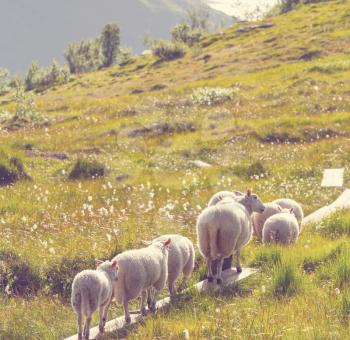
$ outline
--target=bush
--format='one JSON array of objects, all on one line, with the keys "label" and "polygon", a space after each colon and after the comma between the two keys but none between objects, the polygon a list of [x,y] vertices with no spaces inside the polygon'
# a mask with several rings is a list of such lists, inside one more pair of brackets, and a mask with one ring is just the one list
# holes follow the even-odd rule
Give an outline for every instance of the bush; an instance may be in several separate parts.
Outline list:
[{"label": "bush", "polygon": [[54,60],[51,66],[47,68],[41,68],[37,62],[33,61],[29,68],[25,77],[25,86],[27,91],[38,88],[43,89],[58,85],[64,84],[68,82],[70,78],[70,72],[67,66],[61,66]]},{"label": "bush", "polygon": [[116,61],[118,51],[120,42],[120,30],[117,24],[108,24],[103,27],[100,39],[101,47],[103,58],[103,63],[102,63],[104,67],[108,67],[114,64]]},{"label": "bush", "polygon": [[192,46],[196,43],[198,43],[203,36],[203,31],[199,29],[192,29],[190,25],[186,23],[182,23],[182,24],[177,25],[172,29],[171,33],[173,42],[179,42],[184,44],[188,46]]},{"label": "bush", "polygon": [[79,159],[75,164],[72,170],[69,175],[69,179],[71,180],[82,179],[89,179],[94,178],[101,177],[105,175],[106,171],[105,167],[101,164],[95,161],[91,161],[83,160]]},{"label": "bush", "polygon": [[117,64],[122,66],[128,64],[131,60],[132,55],[132,51],[130,48],[124,47],[120,47],[122,48],[119,48],[117,59]]},{"label": "bush", "polygon": [[8,70],[4,69],[5,68],[0,68],[0,95],[1,95],[8,91],[8,90],[10,83],[9,73]]},{"label": "bush", "polygon": [[176,59],[181,58],[185,55],[186,51],[185,47],[182,43],[176,42],[170,42],[162,40],[156,40],[158,41],[153,41],[151,44],[151,48],[152,52],[159,60],[164,61],[168,61]]},{"label": "bush", "polygon": [[68,299],[71,295],[71,288],[73,280],[77,273],[83,270],[88,268],[93,269],[95,268],[95,260],[93,257],[89,257],[77,256],[78,257],[71,258],[63,257],[59,263],[53,265],[45,271],[45,278],[46,288],[50,294],[56,294],[63,298]]},{"label": "bush", "polygon": [[235,98],[237,94],[237,89],[232,88],[210,87],[199,88],[195,89],[192,95],[192,100],[195,104],[208,106],[213,105],[221,104],[227,101],[231,100]]},{"label": "bush", "polygon": [[71,73],[81,73],[93,71],[98,69],[103,63],[103,57],[101,49],[100,42],[98,39],[93,39],[89,40],[83,40],[77,43],[71,43],[68,47],[64,54],[69,67]]},{"label": "bush", "polygon": [[278,265],[273,268],[272,279],[272,293],[274,297],[278,298],[291,297],[300,293],[303,289],[303,280],[302,275],[298,273],[298,269],[296,265],[291,262],[284,261]]},{"label": "bush", "polygon": [[26,93],[23,85],[19,80],[16,85],[16,94],[15,98],[16,104],[16,109],[15,113],[10,116],[7,114],[3,115],[3,118],[7,118],[6,121],[6,128],[11,129],[23,127],[29,124],[32,125],[44,125],[48,123],[49,119],[43,114],[36,110],[36,106],[34,102],[34,97],[31,93]]},{"label": "bush", "polygon": [[9,157],[4,151],[0,150],[0,186],[4,186],[12,184],[19,180],[29,180],[30,178],[26,173],[23,166],[22,162],[19,158],[15,157]]},{"label": "bush", "polygon": [[0,250],[0,281],[1,291],[7,295],[24,296],[29,296],[35,294],[41,287],[41,280],[40,276],[30,265],[26,260],[16,254],[15,252],[7,250]]}]

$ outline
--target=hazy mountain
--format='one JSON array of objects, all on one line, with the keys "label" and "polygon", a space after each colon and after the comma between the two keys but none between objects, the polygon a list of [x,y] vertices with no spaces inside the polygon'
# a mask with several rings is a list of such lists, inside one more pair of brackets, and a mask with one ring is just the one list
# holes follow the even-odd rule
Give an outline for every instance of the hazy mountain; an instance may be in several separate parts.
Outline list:
[{"label": "hazy mountain", "polygon": [[69,42],[76,41],[90,37],[97,36],[104,24],[111,21],[119,23],[122,33],[122,44],[132,48],[136,52],[140,52],[143,48],[143,39],[146,33],[156,37],[168,37],[170,27],[186,18],[186,9],[204,7],[209,11],[212,24],[218,25],[222,23],[226,25],[233,21],[230,17],[207,6],[203,0],[58,0],[1,0],[0,7],[0,67],[6,67],[12,72],[24,72],[33,59],[37,59],[42,65],[47,65],[55,58],[63,62],[63,52]]}]

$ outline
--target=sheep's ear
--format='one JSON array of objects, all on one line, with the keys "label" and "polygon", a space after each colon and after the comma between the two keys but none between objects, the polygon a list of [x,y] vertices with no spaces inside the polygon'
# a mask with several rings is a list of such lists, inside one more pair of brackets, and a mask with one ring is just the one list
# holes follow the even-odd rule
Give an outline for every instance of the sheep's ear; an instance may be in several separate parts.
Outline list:
[{"label": "sheep's ear", "polygon": [[251,196],[252,192],[252,189],[250,188],[248,189],[247,190],[247,195],[248,197]]},{"label": "sheep's ear", "polygon": [[105,261],[100,260],[97,259],[95,262],[96,266],[102,265],[101,264]]},{"label": "sheep's ear", "polygon": [[143,240],[142,239],[141,243],[146,246],[148,246],[152,244],[152,242],[151,241]]},{"label": "sheep's ear", "polygon": [[117,261],[115,260],[113,261],[112,262],[112,266],[114,269],[117,265]]},{"label": "sheep's ear", "polygon": [[168,240],[164,242],[164,245],[167,246],[171,243],[171,239],[169,238]]},{"label": "sheep's ear", "polygon": [[295,213],[294,212],[294,208],[291,208],[290,211],[291,214]]}]

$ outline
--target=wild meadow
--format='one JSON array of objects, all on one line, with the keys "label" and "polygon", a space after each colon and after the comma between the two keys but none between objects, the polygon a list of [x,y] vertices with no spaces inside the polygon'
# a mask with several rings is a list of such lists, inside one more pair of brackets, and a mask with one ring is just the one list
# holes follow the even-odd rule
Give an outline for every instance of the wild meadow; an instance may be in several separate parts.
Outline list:
[{"label": "wild meadow", "polygon": [[[293,198],[301,203],[306,215],[331,202],[344,190],[320,188],[323,168],[345,166],[345,187],[349,185],[350,143],[350,1],[338,0],[300,6],[289,13],[263,19],[273,27],[240,33],[237,28],[251,23],[237,24],[222,32],[206,36],[182,58],[166,62],[149,55],[134,57],[124,65],[76,76],[70,82],[33,95],[36,112],[43,118],[30,124],[21,121],[11,125],[4,119],[0,126],[0,167],[15,168],[19,180],[8,186],[0,186],[0,273],[2,293],[0,313],[0,339],[59,339],[76,333],[76,321],[69,299],[72,279],[79,270],[94,267],[95,259],[107,259],[127,249],[141,247],[141,241],[166,233],[181,233],[196,242],[196,218],[214,193],[221,190],[244,190],[250,187],[266,202],[283,197]],[[350,333],[350,213],[342,211],[317,225],[306,225],[297,244],[292,247],[265,246],[253,238],[243,252],[242,265],[258,268],[259,272],[237,285],[218,294],[199,294],[192,292],[181,295],[168,311],[146,319],[144,323],[125,334],[113,334],[106,338],[186,339],[280,338],[287,339],[346,339]],[[16,110],[15,92],[0,95],[0,111],[12,112]],[[100,171],[94,180],[70,175],[79,161],[86,172]],[[205,264],[197,251],[196,269],[190,284],[197,282],[205,273]],[[109,313],[110,318],[123,314],[121,307],[114,304]],[[12,158],[20,160],[26,176],[22,177]],[[212,165],[204,168],[194,165],[196,159]]]}]

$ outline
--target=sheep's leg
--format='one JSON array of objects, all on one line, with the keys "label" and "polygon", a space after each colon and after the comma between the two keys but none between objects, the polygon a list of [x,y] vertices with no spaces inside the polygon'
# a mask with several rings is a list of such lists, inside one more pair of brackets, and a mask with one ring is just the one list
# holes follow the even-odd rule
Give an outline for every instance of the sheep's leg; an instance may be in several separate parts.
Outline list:
[{"label": "sheep's leg", "polygon": [[99,331],[101,335],[104,333],[104,330],[107,319],[107,316],[110,304],[112,300],[112,298],[110,298],[106,304],[100,306],[99,311],[100,320],[99,321]]},{"label": "sheep's leg", "polygon": [[212,267],[212,261],[210,257],[206,258],[206,259],[208,271],[207,276],[208,282],[213,282],[214,276],[213,278]]},{"label": "sheep's leg", "polygon": [[126,323],[130,323],[131,321],[131,320],[128,304],[128,300],[124,300],[123,304],[125,317],[125,321]]},{"label": "sheep's leg", "polygon": [[150,311],[152,307],[153,295],[153,289],[152,287],[148,289],[147,292],[147,305]]},{"label": "sheep's leg", "polygon": [[216,279],[218,284],[221,284],[222,282],[222,270],[224,259],[225,258],[221,256],[217,261],[217,279]]},{"label": "sheep's leg", "polygon": [[240,259],[240,250],[241,249],[237,250],[236,255],[237,261],[237,265],[236,270],[237,268],[237,273],[241,273],[242,271],[242,269]]},{"label": "sheep's leg", "polygon": [[158,290],[154,289],[154,294],[153,294],[151,303],[149,307],[152,312],[155,313],[156,311],[156,303],[159,292]]},{"label": "sheep's leg", "polygon": [[168,284],[168,288],[169,290],[170,296],[174,296],[176,295],[176,291],[175,287],[174,282],[170,282],[169,280]]},{"label": "sheep's leg", "polygon": [[147,314],[147,310],[146,309],[145,304],[148,298],[148,295],[147,290],[145,290],[141,292],[141,297],[140,310],[142,315],[146,315]]},{"label": "sheep's leg", "polygon": [[78,340],[82,340],[83,337],[82,330],[83,332],[82,327],[82,316],[81,312],[78,312],[77,315],[78,331]]},{"label": "sheep's leg", "polygon": [[89,340],[90,334],[90,327],[91,319],[91,315],[88,315],[86,318],[84,330],[84,339]]},{"label": "sheep's leg", "polygon": [[190,277],[190,275],[186,276],[188,275],[184,275],[182,280],[178,288],[178,291],[182,291],[186,285],[186,284]]}]

